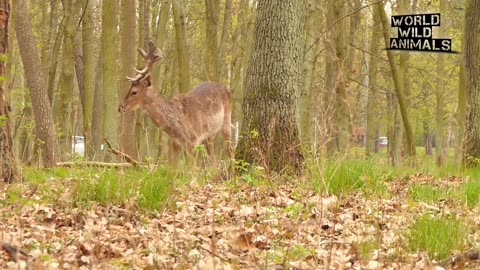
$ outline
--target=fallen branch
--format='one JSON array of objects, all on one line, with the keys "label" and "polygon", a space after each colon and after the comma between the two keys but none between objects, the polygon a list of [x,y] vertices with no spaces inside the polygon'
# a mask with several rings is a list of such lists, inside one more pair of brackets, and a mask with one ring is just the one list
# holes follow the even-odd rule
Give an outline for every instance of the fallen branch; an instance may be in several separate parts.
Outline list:
[{"label": "fallen branch", "polygon": [[1,247],[3,250],[7,252],[10,257],[12,261],[17,262],[17,255],[20,254],[26,257],[28,257],[28,253],[25,251],[13,245],[7,244],[8,243],[3,243]]},{"label": "fallen branch", "polygon": [[112,147],[109,141],[105,138],[104,139],[109,149],[108,150],[108,151],[119,156],[126,161],[134,166],[144,167],[146,164],[142,162],[136,160],[131,157],[127,154],[124,153]]},{"label": "fallen branch", "polygon": [[67,168],[74,167],[104,167],[117,168],[121,168],[132,167],[132,163],[112,163],[104,162],[84,161],[80,161],[78,162],[58,162],[57,161],[56,166],[61,167],[69,167]]}]

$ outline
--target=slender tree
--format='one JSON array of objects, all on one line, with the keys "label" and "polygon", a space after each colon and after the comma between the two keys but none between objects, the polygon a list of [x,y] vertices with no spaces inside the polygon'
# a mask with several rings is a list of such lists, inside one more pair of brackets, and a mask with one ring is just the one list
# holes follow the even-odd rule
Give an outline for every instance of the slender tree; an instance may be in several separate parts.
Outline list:
[{"label": "slender tree", "polygon": [[242,137],[239,143],[237,157],[251,163],[256,163],[263,166],[272,171],[302,174],[304,157],[299,146],[300,142],[297,122],[295,117],[299,91],[301,87],[304,37],[303,33],[304,23],[305,1],[269,0],[260,0],[257,6],[257,13],[254,36],[255,38],[247,73],[248,77],[244,99],[243,110],[245,118],[242,128]]},{"label": "slender tree", "polygon": [[[405,130],[407,143],[406,148],[407,155],[411,157],[416,157],[416,151],[413,138],[413,132],[408,113],[406,102],[404,95],[403,85],[400,79],[398,68],[395,64],[394,57],[392,51],[387,50],[387,54],[389,61],[395,87],[395,93],[397,97],[398,103],[404,126]],[[384,40],[386,48],[389,46],[389,33],[390,29],[389,23],[384,7],[384,3],[378,3],[377,8],[381,18]]]},{"label": "slender tree", "polygon": [[[117,121],[117,111],[116,106],[112,106],[112,104],[117,104],[117,93],[118,89],[117,85],[118,75],[117,64],[116,41],[117,18],[115,15],[117,11],[117,1],[103,1],[102,12],[102,48],[101,52],[103,56],[103,77],[104,117],[104,136],[109,139],[112,144],[116,147],[117,145],[117,130],[118,126]],[[110,154],[106,154],[105,158],[108,162],[113,159]]]},{"label": "slender tree", "polygon": [[83,60],[83,73],[82,75],[84,83],[83,100],[82,104],[83,108],[83,127],[85,142],[85,149],[86,155],[89,159],[93,159],[94,152],[91,127],[93,114],[92,115],[95,78],[95,64],[96,66],[94,55],[94,41],[95,37],[94,32],[93,5],[93,1],[89,0],[83,0],[84,4],[84,16],[82,22],[82,38]]},{"label": "slender tree", "polygon": [[373,11],[373,24],[371,38],[369,43],[370,47],[371,54],[368,63],[368,84],[367,117],[366,140],[366,154],[369,155],[375,152],[377,143],[377,138],[376,133],[378,126],[378,104],[376,99],[377,97],[376,93],[378,89],[377,87],[378,59],[377,59],[380,47],[381,31],[380,26],[381,28],[380,16],[378,12],[378,9],[374,8]]},{"label": "slender tree", "polygon": [[55,95],[54,102],[54,116],[55,122],[58,128],[59,136],[60,153],[59,158],[62,159],[66,159],[70,153],[71,147],[72,123],[68,120],[71,112],[74,83],[74,69],[75,65],[74,52],[74,38],[75,24],[73,16],[74,16],[74,4],[72,0],[65,0],[64,2],[65,18],[64,16],[65,26],[63,34],[63,45],[62,62],[60,78],[60,91],[58,95]]},{"label": "slender tree", "polygon": [[183,93],[187,92],[191,90],[190,79],[190,74],[189,55],[188,50],[186,28],[185,21],[185,17],[183,9],[183,0],[172,0],[172,8],[174,21],[175,31],[175,39],[176,53],[178,61],[178,84],[179,92]]},{"label": "slender tree", "polygon": [[[446,160],[445,141],[444,135],[445,133],[445,98],[444,94],[445,88],[445,58],[444,54],[438,54],[437,59],[437,85],[435,90],[436,98],[436,162],[438,166],[443,166]],[[445,14],[446,8],[446,0],[440,0],[440,14]],[[439,37],[443,38],[445,31],[445,23],[442,23],[439,28],[438,35]]]},{"label": "slender tree", "polygon": [[[132,73],[134,70],[131,68],[135,66],[136,50],[136,44],[131,41],[136,39],[136,23],[135,16],[131,15],[135,13],[136,0],[121,1],[121,28],[120,26],[121,46],[120,52],[121,58],[120,85],[120,96],[125,96],[129,89],[131,83],[126,80],[125,76],[134,77]],[[135,129],[131,127],[135,120],[135,112],[125,113],[120,115],[119,138],[121,151],[131,156],[135,156],[137,152],[135,144]]]},{"label": "slender tree", "polygon": [[[11,182],[17,179],[18,175],[13,154],[12,143],[11,124],[9,113],[10,109],[8,101],[8,96],[5,79],[0,82],[0,180],[7,182]],[[8,52],[8,40],[11,5],[9,0],[0,0],[0,7],[0,32],[0,77],[5,78],[6,76],[6,55]]]},{"label": "slender tree", "polygon": [[220,0],[205,0],[205,15],[206,35],[206,39],[207,51],[206,56],[207,78],[214,81],[218,80],[218,76],[219,68],[218,63],[218,39],[217,35],[219,22],[219,10]]},{"label": "slender tree", "polygon": [[25,75],[30,92],[35,119],[37,138],[42,142],[42,154],[44,165],[48,167],[55,165],[55,156],[56,140],[52,112],[48,98],[46,77],[42,68],[38,50],[36,47],[37,42],[32,32],[27,6],[25,0],[17,0],[13,8],[16,8],[14,20],[14,26],[20,50],[22,60],[25,71]]}]

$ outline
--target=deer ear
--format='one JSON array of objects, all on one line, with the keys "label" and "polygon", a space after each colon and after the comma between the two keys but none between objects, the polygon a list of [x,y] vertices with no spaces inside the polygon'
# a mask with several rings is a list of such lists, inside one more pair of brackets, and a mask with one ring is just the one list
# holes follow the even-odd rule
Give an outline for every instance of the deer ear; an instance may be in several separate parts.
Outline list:
[{"label": "deer ear", "polygon": [[151,85],[151,77],[152,76],[148,75],[142,80],[142,85],[146,87],[152,86]]}]

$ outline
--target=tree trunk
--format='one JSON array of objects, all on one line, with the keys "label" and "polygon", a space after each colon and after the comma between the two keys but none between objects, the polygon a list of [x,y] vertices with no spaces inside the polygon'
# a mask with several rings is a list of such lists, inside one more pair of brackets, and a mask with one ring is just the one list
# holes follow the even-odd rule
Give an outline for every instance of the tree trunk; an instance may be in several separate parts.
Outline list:
[{"label": "tree trunk", "polygon": [[466,81],[466,91],[467,109],[465,127],[465,147],[464,164],[469,167],[478,166],[480,157],[480,34],[480,0],[470,0],[466,2],[466,9],[464,33],[464,57]]},{"label": "tree trunk", "polygon": [[[117,14],[117,1],[104,1],[102,11],[102,43],[103,65],[104,79],[103,77],[104,117],[104,135],[114,147],[117,147],[117,143],[118,139],[117,134],[118,130],[117,115],[118,114],[117,109],[114,105],[118,104],[117,97],[118,86],[117,85],[118,74],[117,65],[116,35],[117,23],[117,17],[114,15]],[[113,161],[113,155],[110,153],[106,153],[105,158],[105,162]]]},{"label": "tree trunk", "polygon": [[[171,4],[169,0],[162,0],[161,3],[160,12],[156,34],[156,41],[155,43],[158,48],[163,51],[165,42],[167,35],[167,26],[169,19],[169,12]],[[152,82],[157,90],[162,91],[162,85],[161,68],[161,64],[156,64],[158,65],[153,66],[152,77]]]},{"label": "tree trunk", "polygon": [[59,145],[60,152],[58,158],[63,161],[69,157],[71,153],[71,147],[72,123],[68,120],[71,112],[74,83],[74,69],[75,65],[74,56],[74,49],[73,45],[74,41],[74,27],[73,10],[74,6],[72,0],[64,0],[65,18],[65,26],[63,34],[63,55],[59,86],[60,84],[60,93],[54,96],[54,111],[55,123],[58,128],[59,134]]},{"label": "tree trunk", "polygon": [[[130,0],[130,1],[121,1],[121,29],[120,27],[121,35],[121,59],[120,84],[120,96],[125,96],[129,89],[131,83],[125,79],[125,76],[134,77],[133,68],[135,66],[136,50],[135,43],[130,41],[136,40],[136,17],[131,15],[136,13],[135,12],[136,1]],[[120,115],[120,127],[119,131],[120,151],[132,157],[135,157],[137,152],[135,142],[135,129],[131,126],[135,121],[135,112],[130,112]]]},{"label": "tree trunk", "polygon": [[[436,92],[436,158],[436,162],[438,166],[443,166],[445,163],[446,155],[444,133],[445,135],[445,123],[444,119],[445,115],[445,99],[444,95],[445,75],[445,67],[444,54],[438,54],[437,59],[437,84],[435,94]],[[445,0],[440,0],[440,14],[445,14],[446,4]],[[442,24],[438,29],[438,36],[443,38],[445,30],[445,24]]]},{"label": "tree trunk", "polygon": [[95,82],[95,69],[94,42],[95,38],[94,31],[93,6],[93,1],[89,0],[83,0],[85,3],[84,8],[85,8],[83,21],[82,22],[82,37],[83,59],[83,73],[82,75],[84,83],[83,100],[82,104],[83,108],[83,124],[85,147],[85,155],[89,160],[93,159],[94,154],[91,124],[92,126],[93,108],[93,101]]},{"label": "tree trunk", "polygon": [[177,54],[178,64],[178,85],[180,93],[185,93],[191,91],[190,78],[190,74],[189,55],[188,50],[186,28],[185,21],[185,17],[183,9],[183,0],[172,0],[172,8],[174,21],[175,31],[175,42]]},{"label": "tree trunk", "polygon": [[379,48],[380,50],[381,29],[379,28],[380,24],[380,15],[377,9],[373,9],[373,24],[371,37],[370,42],[370,49],[371,53],[370,58],[368,62],[368,79],[367,108],[367,116],[366,139],[366,154],[370,155],[375,152],[376,147],[378,138],[376,134],[378,127],[378,117],[377,94],[376,95],[377,89],[378,58]]},{"label": "tree trunk", "polygon": [[304,34],[303,36],[304,22],[305,1],[265,0],[260,0],[258,4],[253,48],[247,73],[248,77],[243,108],[245,119],[242,129],[242,135],[238,148],[238,158],[252,164],[256,163],[265,167],[267,171],[275,171],[289,174],[294,173],[298,175],[302,173],[304,159],[301,152],[298,128],[295,115],[299,92],[302,84],[302,73]]},{"label": "tree trunk", "polygon": [[[350,131],[349,133],[349,117],[347,95],[347,86],[348,74],[347,70],[348,68],[345,64],[347,57],[347,32],[346,28],[347,26],[346,22],[343,18],[333,27],[336,34],[335,41],[335,49],[336,53],[334,61],[334,66],[337,70],[336,75],[335,89],[336,95],[336,109],[335,113],[336,119],[336,136],[337,150],[344,154],[349,146]],[[331,0],[333,7],[335,20],[337,20],[345,14],[345,4],[344,0]]]},{"label": "tree trunk", "polygon": [[303,87],[300,96],[300,103],[301,105],[299,110],[300,122],[300,132],[304,148],[310,148],[312,136],[311,137],[312,115],[314,100],[312,93],[315,65],[317,60],[319,43],[317,39],[319,24],[321,22],[320,1],[318,0],[307,0],[308,10],[308,14],[306,18],[305,29],[305,59],[303,67],[304,76]]},{"label": "tree trunk", "polygon": [[214,81],[218,81],[218,53],[217,49],[218,43],[218,38],[217,36],[219,20],[219,8],[220,0],[205,0],[205,13],[206,35],[206,43],[207,51],[206,56],[207,80]]},{"label": "tree trunk", "polygon": [[[218,53],[219,57],[218,62],[220,67],[227,66],[225,51],[225,49],[227,42],[228,37],[229,38],[231,29],[232,21],[232,0],[226,0],[225,5],[223,23],[221,35],[220,42],[218,46]],[[225,68],[219,68],[218,72],[218,76],[217,80],[220,81],[224,80],[227,74]]]},{"label": "tree trunk", "polygon": [[97,73],[93,76],[95,77],[94,84],[94,92],[92,113],[95,117],[92,118],[92,143],[93,147],[92,156],[91,160],[103,161],[103,156],[104,152],[102,151],[101,146],[104,140],[104,106],[103,79],[103,57],[101,53],[98,58],[98,62],[96,63],[96,67]]},{"label": "tree trunk", "polygon": [[35,119],[37,137],[42,143],[42,154],[44,165],[49,168],[55,164],[55,155],[56,139],[52,113],[49,100],[48,99],[46,77],[43,72],[38,51],[36,47],[37,43],[33,35],[28,12],[25,0],[16,0],[15,22],[14,26],[20,50],[22,60],[25,71],[25,75],[30,92]]},{"label": "tree trunk", "polygon": [[[7,182],[12,182],[18,179],[18,174],[13,153],[12,142],[11,123],[9,114],[10,108],[8,101],[8,95],[5,80],[0,81],[0,180]],[[0,0],[0,54],[5,56],[8,52],[8,34],[10,17],[11,5],[9,0]],[[0,77],[5,78],[6,76],[6,62],[3,58],[0,61]]]},{"label": "tree trunk", "polygon": [[[412,158],[416,156],[416,151],[413,137],[413,133],[410,121],[408,117],[408,113],[407,109],[406,102],[403,91],[403,84],[400,79],[398,68],[395,64],[394,57],[392,51],[387,50],[387,54],[389,61],[393,77],[395,87],[395,91],[397,98],[400,111],[404,125],[406,135],[407,143],[406,151],[408,156]],[[389,43],[390,29],[390,25],[384,8],[384,4],[377,4],[381,19],[384,39],[385,45],[388,49]]]}]

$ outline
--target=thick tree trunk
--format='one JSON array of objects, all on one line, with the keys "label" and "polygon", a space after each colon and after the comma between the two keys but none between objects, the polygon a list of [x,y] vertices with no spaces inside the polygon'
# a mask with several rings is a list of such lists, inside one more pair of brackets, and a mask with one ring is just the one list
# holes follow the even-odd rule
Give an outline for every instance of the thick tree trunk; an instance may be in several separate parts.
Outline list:
[{"label": "thick tree trunk", "polygon": [[190,76],[189,54],[188,52],[187,37],[185,21],[185,17],[183,9],[183,0],[172,0],[172,8],[174,21],[175,31],[175,43],[177,55],[178,63],[178,87],[180,93],[185,93],[191,91]]},{"label": "thick tree trunk", "polygon": [[[136,40],[136,21],[135,16],[132,16],[135,10],[135,0],[121,1],[121,29],[120,27],[121,35],[121,68],[119,82],[120,80],[120,96],[125,96],[129,89],[131,83],[126,80],[125,76],[135,77],[133,67],[135,66],[136,50],[135,43],[131,42],[132,40]],[[135,112],[130,112],[125,114],[120,115],[119,137],[120,143],[120,151],[130,156],[135,157],[137,153],[135,142],[135,129],[131,126],[135,121]]]},{"label": "thick tree trunk", "polygon": [[44,165],[49,168],[55,164],[55,154],[56,140],[52,112],[48,98],[46,77],[41,66],[40,58],[36,46],[37,43],[33,35],[30,22],[27,8],[25,0],[16,0],[15,22],[14,26],[20,50],[22,60],[25,71],[25,75],[30,92],[35,119],[37,137],[42,143],[42,154]]},{"label": "thick tree trunk", "polygon": [[[117,20],[117,1],[104,1],[102,11],[102,43],[103,65],[103,77],[104,117],[104,135],[111,143],[117,149],[118,136],[117,138],[118,126],[117,119],[118,113],[116,107],[111,104],[117,104],[117,93],[118,89],[117,82],[118,77],[117,62],[116,38]],[[106,153],[105,157],[105,161],[112,161],[114,158],[111,153]]]},{"label": "thick tree trunk", "polygon": [[[12,144],[11,121],[9,115],[10,108],[8,100],[7,90],[5,80],[0,81],[0,181],[9,182],[17,180],[18,174],[13,153]],[[0,54],[5,56],[8,52],[8,39],[11,5],[10,0],[0,0]],[[5,78],[6,76],[6,62],[2,59],[0,62],[0,77]]]},{"label": "thick tree trunk", "polygon": [[301,152],[298,128],[295,115],[299,92],[301,88],[304,37],[303,33],[304,23],[305,1],[261,0],[258,4],[253,48],[247,73],[248,77],[243,108],[245,119],[242,129],[242,136],[238,148],[238,158],[248,162],[263,166],[268,170],[284,173],[291,173],[302,174],[304,157]]},{"label": "thick tree trunk", "polygon": [[467,108],[465,128],[465,147],[464,164],[470,167],[479,165],[480,153],[480,33],[480,0],[470,0],[466,2],[466,12],[464,32],[464,57],[466,81],[466,92]]}]

